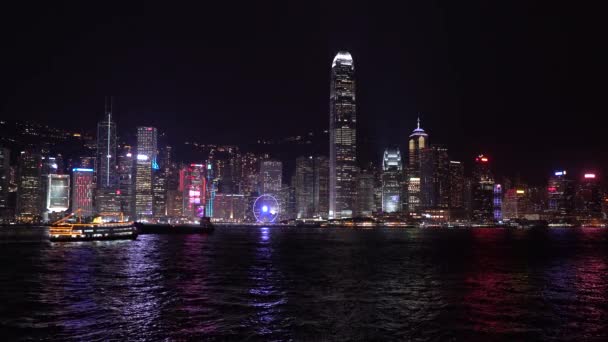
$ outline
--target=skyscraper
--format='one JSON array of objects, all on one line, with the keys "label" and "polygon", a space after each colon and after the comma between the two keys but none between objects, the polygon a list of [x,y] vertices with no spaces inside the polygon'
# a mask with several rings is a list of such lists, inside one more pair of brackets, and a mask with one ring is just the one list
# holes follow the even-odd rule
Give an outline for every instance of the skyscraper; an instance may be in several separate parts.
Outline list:
[{"label": "skyscraper", "polygon": [[10,164],[10,150],[5,148],[0,147],[0,220],[3,218],[8,217],[9,205],[9,186]]},{"label": "skyscraper", "polygon": [[152,217],[153,213],[152,169],[153,165],[157,163],[157,129],[153,127],[137,127],[137,149],[135,187],[135,212],[137,219],[144,219]]},{"label": "skyscraper", "polygon": [[277,160],[260,160],[259,175],[259,189],[260,194],[268,194],[277,195],[281,191],[282,185],[282,162]]},{"label": "skyscraper", "polygon": [[104,119],[98,123],[97,128],[96,168],[95,166],[97,181],[97,189],[108,189],[115,190],[117,184],[116,171],[117,150],[116,139],[117,141],[116,124],[112,120],[112,103],[106,99],[106,105]]},{"label": "skyscraper", "polygon": [[93,197],[95,182],[94,170],[89,168],[73,168],[72,171],[71,209],[72,213],[78,213],[78,216],[83,217],[88,217],[92,216],[94,212],[93,203]]},{"label": "skyscraper", "polygon": [[206,190],[205,169],[205,164],[191,164],[182,168],[180,179],[182,183],[180,187],[183,188],[183,193],[182,197],[183,201],[183,206],[182,215],[192,219],[199,218],[205,216],[205,200],[208,193]]},{"label": "skyscraper", "polygon": [[120,214],[120,204],[118,187],[117,168],[117,146],[116,125],[112,120],[112,100],[106,99],[106,105],[104,119],[98,123],[97,130],[97,139],[95,165],[96,177],[96,184],[95,203],[98,213],[105,217],[118,217]]},{"label": "skyscraper", "polygon": [[62,212],[68,210],[70,202],[70,179],[69,175],[49,174],[46,180],[47,181],[46,194],[45,209],[50,212]]},{"label": "skyscraper", "polygon": [[401,211],[401,199],[403,175],[403,169],[401,155],[400,151],[397,149],[386,149],[383,156],[382,177],[382,211],[386,213],[392,213]]},{"label": "skyscraper", "polygon": [[126,148],[118,155],[118,180],[119,198],[122,214],[131,218],[135,216],[134,209],[134,197],[135,183],[134,181],[135,177],[134,173],[135,163],[135,158],[130,148],[131,147]]},{"label": "skyscraper", "polygon": [[42,202],[41,173],[41,155],[30,151],[22,151],[19,159],[18,180],[17,205],[16,211],[17,219],[24,222],[29,222],[38,221],[41,217]]},{"label": "skyscraper", "polygon": [[489,167],[489,160],[486,156],[480,155],[475,160],[475,164],[473,172],[472,189],[471,188],[472,196],[472,217],[474,221],[481,222],[492,222],[494,219],[494,205],[493,201],[494,191],[494,178]]},{"label": "skyscraper", "polygon": [[575,191],[574,182],[570,179],[568,177],[567,171],[564,170],[554,171],[554,175],[549,179],[547,188],[548,206],[548,211],[551,217],[558,220],[572,219],[573,218],[575,207]]},{"label": "skyscraper", "polygon": [[369,171],[365,170],[361,170],[357,175],[355,179],[356,188],[355,207],[355,216],[360,217],[371,217],[374,212],[376,211],[374,197],[374,189],[375,181],[373,173]]},{"label": "skyscraper", "polygon": [[576,202],[577,216],[579,220],[597,219],[602,217],[602,202],[603,194],[602,194],[599,180],[599,176],[595,173],[587,172],[584,175],[578,185],[576,193]]},{"label": "skyscraper", "polygon": [[463,164],[459,161],[450,161],[449,168],[450,179],[449,180],[449,204],[450,216],[456,219],[462,219],[466,217],[465,206],[465,180]]},{"label": "skyscraper", "polygon": [[422,150],[420,155],[421,161],[421,199],[422,207],[427,208],[448,208],[449,204],[449,167],[450,163],[446,148],[438,145],[434,145]]},{"label": "skyscraper", "polygon": [[312,218],[314,211],[314,205],[313,201],[314,189],[314,164],[312,156],[303,157],[305,156],[296,158],[296,164],[295,175],[293,185],[295,187],[296,205],[296,218],[300,219],[305,218]]},{"label": "skyscraper", "polygon": [[428,147],[428,135],[420,126],[420,120],[418,117],[417,124],[417,128],[410,134],[408,144],[408,163],[406,183],[406,201],[407,211],[412,214],[417,212],[423,204],[421,191],[422,191],[421,175],[422,157],[422,151]]},{"label": "skyscraper", "polygon": [[354,72],[354,65],[351,53],[342,50],[335,57],[332,63],[330,93],[330,121],[329,125],[330,141],[329,184],[329,218],[343,218],[352,217],[353,213],[355,193],[356,192],[355,179],[357,170],[356,159],[356,102]]},{"label": "skyscraper", "polygon": [[325,156],[317,156],[313,158],[313,174],[314,172],[313,181],[313,207],[315,217],[321,217],[327,219],[329,210],[329,159]]}]

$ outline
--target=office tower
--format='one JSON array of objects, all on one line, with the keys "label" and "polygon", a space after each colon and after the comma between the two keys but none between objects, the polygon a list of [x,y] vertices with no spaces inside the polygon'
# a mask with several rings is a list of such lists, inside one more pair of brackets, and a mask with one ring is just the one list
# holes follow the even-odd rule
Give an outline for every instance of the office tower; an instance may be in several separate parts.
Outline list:
[{"label": "office tower", "polygon": [[476,158],[473,173],[472,186],[471,190],[472,194],[472,219],[477,222],[492,222],[494,218],[493,211],[494,179],[489,166],[489,160],[485,155],[481,155]]},{"label": "office tower", "polygon": [[9,188],[10,166],[10,149],[0,147],[0,220],[10,217],[9,202]]},{"label": "office tower", "polygon": [[501,184],[494,184],[494,188],[493,193],[494,193],[493,202],[493,216],[495,221],[500,221],[504,218],[503,211],[503,189]]},{"label": "office tower", "polygon": [[329,211],[329,159],[325,156],[317,156],[313,158],[313,183],[314,181],[313,190],[313,213],[315,217],[319,217],[327,219]]},{"label": "office tower", "polygon": [[152,178],[152,172],[153,164],[157,164],[157,129],[153,127],[137,127],[137,147],[135,185],[135,212],[137,219],[150,219],[153,215],[153,201]]},{"label": "office tower", "polygon": [[135,208],[134,204],[135,194],[135,177],[134,173],[135,165],[135,158],[129,146],[126,146],[118,156],[117,160],[118,166],[118,170],[117,174],[118,178],[118,184],[120,208],[123,214],[129,218],[135,217]]},{"label": "office tower", "polygon": [[159,168],[152,168],[153,176],[153,182],[152,186],[153,200],[153,216],[158,219],[163,217],[167,215],[167,180],[165,172]]},{"label": "office tower", "polygon": [[215,176],[212,160],[209,160],[206,165],[206,181],[205,188],[206,186],[205,217],[214,217],[214,206],[215,196],[217,192],[218,180]]},{"label": "office tower", "polygon": [[[295,186],[289,184],[283,183],[282,188],[277,199],[279,202],[279,208],[280,208],[278,220],[295,220],[297,216],[296,207],[296,195]],[[293,174],[291,183],[294,184],[295,182],[295,174]]]},{"label": "office tower", "polygon": [[507,189],[504,194],[504,198],[502,202],[502,218],[506,220],[518,219],[522,219],[526,217],[529,213],[529,207],[528,188],[521,186],[515,188]]},{"label": "office tower", "polygon": [[264,160],[260,161],[259,174],[259,180],[260,194],[266,194],[277,195],[280,191],[282,187],[282,162],[275,160]]},{"label": "office tower", "polygon": [[449,205],[449,169],[450,163],[446,148],[438,145],[434,145],[420,150],[420,159],[421,169],[420,173],[421,183],[421,206],[425,208],[442,208],[447,209]]},{"label": "office tower", "polygon": [[575,208],[575,188],[574,183],[568,176],[567,172],[564,170],[554,171],[554,175],[549,179],[547,188],[548,206],[548,212],[551,217],[557,220],[573,219]]},{"label": "office tower", "polygon": [[361,170],[363,171],[358,172],[355,179],[356,189],[355,212],[355,216],[360,217],[371,217],[376,210],[375,206],[374,195],[374,189],[375,181],[374,176],[372,172],[365,170]]},{"label": "office tower", "polygon": [[[194,219],[205,216],[206,212],[206,196],[208,196],[207,185],[208,184],[205,178],[205,164],[191,164],[188,166],[184,166],[181,171],[180,179],[182,184],[180,186],[183,190],[183,206],[182,215],[187,218]],[[209,163],[208,167],[212,165]]]},{"label": "office tower", "polygon": [[298,157],[296,160],[296,166],[294,180],[292,183],[295,189],[296,205],[296,218],[300,219],[313,217],[314,213],[314,203],[313,199],[314,195],[314,165],[313,156],[307,157]]},{"label": "office tower", "polygon": [[243,222],[245,218],[245,213],[246,199],[244,195],[240,194],[231,194],[219,193],[215,195],[214,210],[214,221],[237,223]]},{"label": "office tower", "polygon": [[46,189],[47,189],[46,193],[45,210],[49,212],[63,212],[68,210],[70,202],[70,179],[69,175],[57,174],[49,174],[46,179],[47,183]]},{"label": "office tower", "polygon": [[252,193],[256,193],[258,190],[259,166],[259,159],[255,154],[251,153],[246,153],[241,156],[240,171],[240,179],[239,192],[247,196],[251,196]]},{"label": "office tower", "polygon": [[22,151],[19,158],[18,177],[18,182],[16,214],[18,220],[24,222],[32,222],[39,221],[41,217],[42,200],[41,175],[41,155],[30,151]]},{"label": "office tower", "polygon": [[465,180],[463,164],[459,161],[450,161],[449,168],[449,204],[450,216],[455,219],[462,219],[466,217],[465,202]]},{"label": "office tower", "polygon": [[382,173],[382,211],[386,213],[401,212],[401,199],[403,176],[403,168],[401,154],[398,149],[386,149],[383,156]]},{"label": "office tower", "polygon": [[106,99],[106,105],[104,119],[98,123],[97,127],[96,164],[95,168],[97,181],[96,185],[98,189],[107,189],[116,190],[116,179],[117,133],[117,128],[115,122],[112,121],[112,100]]},{"label": "office tower", "polygon": [[602,203],[601,203],[603,196],[600,185],[599,177],[596,173],[586,172],[583,176],[578,185],[576,193],[576,204],[577,218],[581,220],[594,219],[602,218]]},{"label": "office tower", "polygon": [[330,145],[329,178],[329,219],[352,217],[353,213],[356,188],[355,181],[357,171],[356,160],[356,102],[354,72],[354,65],[352,57],[349,52],[341,51],[335,57],[332,62],[330,95],[330,121],[329,125]]},{"label": "office tower", "polygon": [[87,168],[73,168],[72,173],[71,207],[71,212],[76,214],[80,217],[90,217],[94,215],[93,199],[93,195],[95,187],[95,174],[93,169]]},{"label": "office tower", "polygon": [[420,126],[420,120],[418,117],[417,124],[417,128],[410,134],[408,142],[408,156],[409,156],[406,181],[406,201],[407,211],[412,214],[416,213],[420,209],[423,204],[422,199],[421,167],[422,161],[422,151],[426,149],[429,144],[428,139],[428,135]]},{"label": "office tower", "polygon": [[183,190],[175,189],[177,190],[167,190],[167,216],[170,218],[178,218],[184,216],[183,207],[184,207],[183,198]]}]

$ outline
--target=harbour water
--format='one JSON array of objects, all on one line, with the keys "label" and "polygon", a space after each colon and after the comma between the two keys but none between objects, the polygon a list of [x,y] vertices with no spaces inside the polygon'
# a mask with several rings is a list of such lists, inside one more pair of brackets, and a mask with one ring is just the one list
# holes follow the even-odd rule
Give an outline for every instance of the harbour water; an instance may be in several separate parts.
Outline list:
[{"label": "harbour water", "polygon": [[505,230],[501,229],[370,229],[237,227],[217,229],[210,235],[142,235],[135,241],[56,243],[0,243],[0,335],[6,340],[185,340],[480,340],[607,340],[608,331],[608,229],[588,229]]}]

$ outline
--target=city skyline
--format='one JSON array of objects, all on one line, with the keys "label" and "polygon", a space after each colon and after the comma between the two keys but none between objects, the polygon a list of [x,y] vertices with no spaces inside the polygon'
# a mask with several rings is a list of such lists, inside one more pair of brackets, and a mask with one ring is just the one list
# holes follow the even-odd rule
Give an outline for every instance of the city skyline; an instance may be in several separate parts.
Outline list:
[{"label": "city skyline", "polygon": [[[607,160],[593,160],[605,147],[601,125],[588,125],[602,118],[600,59],[596,51],[597,32],[592,11],[573,9],[559,2],[550,5],[541,17],[533,14],[544,6],[531,2],[524,4],[487,4],[481,8],[473,4],[404,4],[382,9],[355,4],[343,8],[337,5],[298,7],[290,5],[278,9],[244,4],[266,25],[257,25],[257,19],[240,14],[224,23],[220,16],[201,22],[193,13],[179,20],[175,10],[149,5],[143,13],[134,7],[103,8],[91,12],[79,7],[50,9],[53,20],[44,6],[26,10],[16,3],[6,9],[15,13],[2,24],[17,32],[5,40],[8,53],[2,56],[2,65],[11,66],[4,75],[0,117],[7,119],[28,119],[70,128],[88,127],[103,117],[103,96],[115,94],[114,118],[120,130],[142,124],[166,129],[169,137],[199,138],[208,142],[241,144],[261,138],[300,134],[327,125],[327,88],[331,60],[339,50],[349,50],[357,61],[360,160],[376,161],[387,145],[400,145],[420,112],[425,127],[461,161],[481,153],[492,155],[503,171],[536,178],[550,170],[581,165],[606,168]],[[223,13],[225,6],[219,4],[207,9]],[[316,31],[309,25],[316,20],[322,24]],[[78,36],[68,34],[72,29],[80,29]],[[306,118],[302,122],[285,118]],[[247,26],[247,35],[238,34]]]}]

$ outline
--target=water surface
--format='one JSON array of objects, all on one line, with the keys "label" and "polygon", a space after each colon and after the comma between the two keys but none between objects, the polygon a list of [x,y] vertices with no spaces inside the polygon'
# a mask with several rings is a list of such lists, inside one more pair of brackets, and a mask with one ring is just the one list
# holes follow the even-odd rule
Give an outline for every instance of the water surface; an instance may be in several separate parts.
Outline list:
[{"label": "water surface", "polygon": [[27,244],[0,244],[0,334],[8,339],[43,340],[173,339],[250,340],[574,340],[608,339],[608,231],[600,229],[556,229],[535,231],[492,229],[452,230],[385,229],[371,230],[267,228],[220,228],[210,235],[144,235],[132,241]]}]

